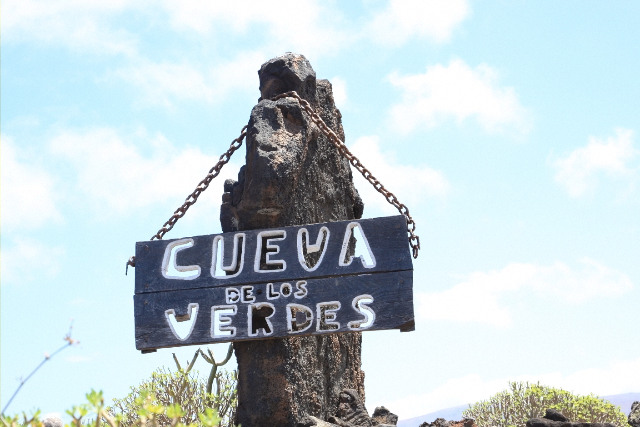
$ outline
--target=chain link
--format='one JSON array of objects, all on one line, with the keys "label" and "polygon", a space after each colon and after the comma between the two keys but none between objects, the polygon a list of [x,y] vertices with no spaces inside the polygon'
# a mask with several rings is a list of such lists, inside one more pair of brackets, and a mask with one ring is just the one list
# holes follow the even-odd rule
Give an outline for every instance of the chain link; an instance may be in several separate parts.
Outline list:
[{"label": "chain link", "polygon": [[206,177],[197,185],[195,189],[185,200],[185,201],[163,225],[156,234],[152,236],[150,240],[158,239],[162,239],[165,234],[171,230],[178,220],[184,216],[189,207],[195,204],[202,192],[206,190],[213,179],[218,176],[223,166],[228,163],[233,153],[242,146],[243,140],[246,136],[246,132],[247,126],[244,126],[239,137],[233,140],[228,150],[220,156],[219,160],[209,171]]},{"label": "chain link", "polygon": [[392,205],[405,217],[407,224],[407,230],[409,243],[412,249],[413,258],[417,258],[420,247],[420,241],[419,236],[415,234],[416,226],[415,222],[411,216],[408,207],[399,201],[395,195],[384,187],[380,182],[361,162],[356,156],[352,154],[345,144],[338,136],[324,121],[316,112],[308,101],[302,98],[294,91],[290,91],[279,95],[273,98],[274,101],[282,98],[291,97],[295,98],[306,112],[310,115],[311,119],[325,136],[327,136],[332,143],[354,168],[358,170],[367,181],[380,193],[385,197],[388,202]]},{"label": "chain link", "polygon": [[[162,239],[164,235],[172,229],[179,219],[183,217],[191,205],[196,203],[199,197],[208,187],[212,180],[218,176],[223,166],[228,163],[233,153],[241,147],[246,134],[247,126],[243,126],[240,136],[232,141],[228,150],[220,156],[219,160],[209,171],[205,178],[200,181],[192,193],[186,198],[184,202],[163,225],[156,234],[152,236],[150,240],[158,239]],[[125,273],[126,274],[129,266],[135,267],[135,256],[133,256],[127,261]]]},{"label": "chain link", "polygon": [[[417,259],[420,248],[420,241],[419,236],[415,234],[416,226],[415,222],[411,216],[408,207],[399,201],[395,195],[384,187],[380,182],[361,162],[356,156],[352,154],[345,144],[316,112],[309,102],[302,98],[294,90],[276,96],[271,100],[275,101],[282,98],[291,97],[297,100],[305,111],[309,114],[311,120],[349,162],[379,193],[405,217],[407,225],[408,240],[411,247],[413,257]],[[242,146],[243,141],[247,134],[245,125],[242,130],[240,136],[233,140],[228,150],[220,156],[219,161],[210,170],[205,178],[199,183],[191,194],[186,198],[184,202],[163,225],[150,240],[160,239],[173,228],[177,221],[185,215],[189,207],[195,204],[202,192],[206,190],[213,179],[218,176],[223,166],[228,163],[233,153]],[[135,267],[135,257],[133,256],[127,261],[126,270],[130,266]]]}]

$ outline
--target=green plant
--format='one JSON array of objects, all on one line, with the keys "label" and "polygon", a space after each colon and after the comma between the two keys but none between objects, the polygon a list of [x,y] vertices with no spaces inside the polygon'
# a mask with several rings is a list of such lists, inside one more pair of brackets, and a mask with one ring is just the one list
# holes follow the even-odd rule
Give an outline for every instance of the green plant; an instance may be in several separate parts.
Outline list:
[{"label": "green plant", "polygon": [[[190,373],[172,372],[163,367],[155,370],[148,379],[144,380],[137,386],[132,386],[129,394],[122,399],[114,399],[108,411],[111,415],[120,417],[122,426],[133,426],[144,406],[149,405],[169,406],[179,404],[184,414],[180,417],[180,421],[186,424],[197,422],[199,414],[205,411],[207,398],[204,383]],[[167,425],[170,419],[164,414],[156,414],[161,424]]]},{"label": "green plant", "polygon": [[[124,399],[114,399],[113,403],[109,410],[110,415],[120,417],[122,426],[133,426],[144,403],[168,407],[179,405],[182,412],[178,418],[180,422],[188,424],[198,424],[200,415],[206,412],[208,408],[212,409],[221,417],[220,426],[232,426],[237,405],[237,394],[236,390],[237,376],[236,372],[222,371],[218,373],[218,367],[226,363],[232,354],[231,345],[224,362],[216,362],[212,352],[208,349],[208,356],[199,349],[195,352],[193,359],[187,363],[186,369],[182,368],[174,353],[173,355],[178,370],[173,372],[163,367],[155,370],[150,377],[137,386],[131,387],[131,391]],[[191,371],[199,354],[213,367],[207,381],[192,373]],[[157,414],[157,418],[161,424],[168,425],[170,417],[166,414]],[[213,393],[213,382],[217,385]],[[140,400],[140,396],[146,396],[144,400]]]},{"label": "green plant", "polygon": [[[123,427],[127,425],[153,427],[167,426],[180,427],[194,427],[198,426],[209,427],[216,427],[220,425],[221,419],[213,408],[208,408],[202,413],[198,414],[197,422],[186,424],[180,420],[186,412],[178,405],[170,405],[166,406],[155,403],[155,397],[147,393],[142,393],[137,397],[138,413],[126,424],[121,415],[113,415],[104,405],[104,400],[102,392],[92,391],[86,395],[87,403],[74,407],[66,413],[72,418],[72,422],[66,427],[98,427],[102,426]],[[30,417],[23,413],[21,421],[19,416],[1,416],[2,426],[11,427],[25,426],[38,427],[43,427],[44,423],[40,418],[40,412],[38,411]]]},{"label": "green plant", "polygon": [[479,427],[488,427],[492,426],[501,427],[524,427],[528,419],[544,417],[546,409],[556,409],[573,422],[611,423],[619,427],[627,427],[626,416],[621,412],[620,408],[603,399],[591,394],[586,396],[576,395],[564,390],[526,382],[509,382],[509,389],[498,393],[488,400],[475,403],[462,413],[464,417],[474,419]]},{"label": "green plant", "polygon": [[[156,369],[151,376],[136,387],[132,387],[128,396],[122,399],[115,399],[111,407],[105,407],[102,392],[92,391],[86,395],[87,403],[75,406],[66,412],[72,419],[70,426],[96,426],[107,425],[113,427],[146,426],[207,427],[212,426],[222,427],[233,426],[237,404],[237,371],[218,371],[218,367],[227,363],[233,353],[230,344],[225,360],[217,363],[211,350],[207,350],[208,356],[199,348],[185,370],[173,355],[178,369],[175,373],[163,368]],[[65,338],[66,344],[51,355],[46,357],[21,383],[10,399],[0,415],[0,425],[8,427],[28,426],[41,427],[45,424],[40,418],[40,410],[30,415],[25,414],[9,416],[3,412],[27,380],[38,371],[43,364],[65,348],[76,343],[71,337],[71,328]],[[190,372],[199,354],[213,366],[207,381]],[[212,389],[214,381],[217,386],[214,394]]]},{"label": "green plant", "polygon": [[[40,420],[40,410],[29,416],[23,412],[21,416],[17,415],[11,416],[1,415],[2,425],[7,427],[30,426],[42,426],[43,424]],[[18,420],[23,419],[20,421]]]}]

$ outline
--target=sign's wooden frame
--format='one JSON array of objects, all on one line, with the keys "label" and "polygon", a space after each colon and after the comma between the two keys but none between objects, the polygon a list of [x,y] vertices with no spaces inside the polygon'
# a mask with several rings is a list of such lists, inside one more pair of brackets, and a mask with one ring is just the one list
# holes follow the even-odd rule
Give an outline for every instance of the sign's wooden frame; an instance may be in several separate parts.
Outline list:
[{"label": "sign's wooden frame", "polygon": [[[166,347],[256,339],[368,330],[397,329],[409,331],[414,329],[413,299],[412,294],[413,268],[406,237],[406,219],[402,216],[389,217],[227,233],[170,240],[145,241],[136,243],[136,270],[134,303],[136,348],[144,352]],[[176,322],[187,322],[188,330],[180,332]],[[353,249],[353,236],[357,242],[356,257],[348,255]]]}]

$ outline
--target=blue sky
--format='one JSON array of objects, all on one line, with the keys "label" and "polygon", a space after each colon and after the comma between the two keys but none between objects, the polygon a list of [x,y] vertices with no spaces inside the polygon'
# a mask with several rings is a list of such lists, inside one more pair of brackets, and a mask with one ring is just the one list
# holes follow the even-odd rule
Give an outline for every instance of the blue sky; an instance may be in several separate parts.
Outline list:
[{"label": "blue sky", "polygon": [[[81,342],[48,362],[12,402],[9,413],[40,408],[45,412],[61,412],[80,402],[91,388],[103,389],[107,398],[120,397],[159,366],[173,366],[172,351],[185,361],[196,348],[168,349],[144,356],[135,350],[133,316],[133,275],[124,276],[125,261],[134,253],[134,244],[154,234],[240,132],[259,96],[257,70],[264,61],[288,51],[305,54],[320,78],[330,78],[343,119],[347,145],[410,210],[417,223],[423,249],[414,264],[416,332],[389,331],[364,333],[363,363],[369,411],[382,403],[403,419],[484,398],[506,387],[509,380],[537,381],[581,393],[611,394],[640,391],[640,341],[637,336],[640,295],[640,83],[640,5],[635,2],[376,1],[330,2],[300,1],[244,2],[80,0],[4,0],[2,5],[1,94],[1,406],[44,354],[58,348],[73,318],[73,336]],[[244,159],[242,150],[167,238],[216,233],[223,179],[236,176]],[[361,179],[356,180],[368,219],[396,212]],[[225,344],[213,348],[223,359]]]}]

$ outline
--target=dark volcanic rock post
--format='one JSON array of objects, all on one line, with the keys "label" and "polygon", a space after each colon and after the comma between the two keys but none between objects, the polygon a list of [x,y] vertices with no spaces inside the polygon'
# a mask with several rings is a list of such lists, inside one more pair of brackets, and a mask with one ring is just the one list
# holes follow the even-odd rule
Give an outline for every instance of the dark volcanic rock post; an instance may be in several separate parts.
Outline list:
[{"label": "dark volcanic rock post", "polygon": [[[331,86],[327,80],[316,80],[315,72],[304,56],[290,53],[264,63],[259,72],[261,98],[252,111],[247,131],[246,164],[240,171],[237,182],[226,182],[220,218],[224,232],[354,219],[362,217],[363,204],[353,184],[349,164],[311,121],[294,98],[270,101],[275,95],[293,90],[310,102],[326,123],[344,140],[341,115],[335,106]],[[234,343],[239,369],[238,390],[239,402],[237,423],[247,426],[295,426],[310,415],[325,420],[338,411],[340,391],[351,388],[364,397],[364,374],[361,368],[361,333],[339,334]]]}]

